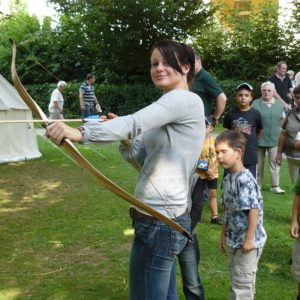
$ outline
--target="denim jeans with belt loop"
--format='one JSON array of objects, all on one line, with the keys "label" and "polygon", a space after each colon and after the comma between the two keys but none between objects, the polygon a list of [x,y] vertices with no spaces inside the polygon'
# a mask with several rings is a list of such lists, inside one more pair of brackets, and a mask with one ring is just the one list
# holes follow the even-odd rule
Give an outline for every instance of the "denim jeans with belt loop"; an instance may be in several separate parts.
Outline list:
[{"label": "denim jeans with belt loop", "polygon": [[[147,219],[135,219],[133,223],[135,231],[134,238],[132,244],[130,262],[130,300],[178,300],[177,294],[170,297],[169,287],[175,284],[174,282],[171,284],[170,280],[177,280],[171,275],[174,268],[176,256],[181,253],[186,244],[188,239],[178,232],[162,222],[154,218]],[[188,231],[190,231],[191,223],[189,214],[184,214],[172,220],[182,225]]]}]

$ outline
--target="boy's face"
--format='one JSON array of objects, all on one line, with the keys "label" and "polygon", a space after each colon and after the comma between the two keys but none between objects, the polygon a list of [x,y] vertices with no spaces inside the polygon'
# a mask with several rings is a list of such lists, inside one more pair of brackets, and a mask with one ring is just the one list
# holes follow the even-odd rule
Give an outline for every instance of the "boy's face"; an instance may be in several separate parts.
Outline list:
[{"label": "boy's face", "polygon": [[252,100],[252,94],[249,90],[245,89],[242,89],[237,91],[236,99],[238,107],[243,110],[244,109],[246,109],[250,107],[250,103]]},{"label": "boy's face", "polygon": [[215,147],[218,161],[221,166],[226,169],[233,169],[241,160],[241,151],[237,149],[230,148],[227,142],[219,142],[221,143],[217,143]]}]

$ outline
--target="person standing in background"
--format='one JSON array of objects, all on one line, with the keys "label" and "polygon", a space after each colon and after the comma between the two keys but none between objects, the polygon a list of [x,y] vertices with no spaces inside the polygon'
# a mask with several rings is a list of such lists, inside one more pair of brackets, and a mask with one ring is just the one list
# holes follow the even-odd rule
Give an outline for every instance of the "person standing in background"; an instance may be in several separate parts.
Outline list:
[{"label": "person standing in background", "polygon": [[[195,51],[195,72],[196,74],[191,87],[191,91],[197,94],[202,99],[204,106],[205,114],[206,118],[211,120],[211,125],[213,129],[222,115],[226,106],[227,98],[226,96],[214,78],[203,68],[201,58],[199,53]],[[201,185],[201,191],[203,187],[203,193],[201,192],[202,198],[201,201],[205,201],[209,198],[207,184],[200,184],[201,178],[199,177],[197,185]],[[213,112],[213,102],[215,102],[215,109]],[[200,219],[201,215],[197,218]]]},{"label": "person standing in background", "polygon": [[284,106],[281,101],[274,98],[273,96],[275,88],[274,84],[269,81],[261,84],[261,91],[262,95],[260,99],[255,100],[252,105],[252,107],[259,111],[262,117],[262,122],[264,130],[262,131],[262,135],[258,142],[258,146],[257,150],[258,154],[258,171],[257,180],[260,187],[262,189],[264,174],[264,168],[265,158],[266,152],[268,155],[269,162],[269,166],[271,177],[272,185],[270,189],[272,193],[281,194],[286,192],[280,188],[279,184],[279,180],[280,166],[276,162],[276,158],[278,146],[278,141],[281,129],[282,122],[285,117]]},{"label": "person standing in background", "polygon": [[296,136],[298,131],[300,127],[300,86],[296,86],[294,90],[295,107],[288,112],[283,122],[280,135],[279,137],[277,155],[276,160],[278,165],[282,163],[282,155],[283,151],[286,154],[289,171],[292,184],[294,184],[298,177],[300,169],[300,151],[296,149],[294,145]]},{"label": "person standing in background", "polygon": [[64,99],[62,94],[67,84],[65,81],[59,81],[57,84],[57,88],[52,92],[50,102],[48,107],[49,115],[49,119],[64,119],[63,115],[63,111]]},{"label": "person standing in background", "polygon": [[291,81],[293,89],[296,85],[296,82],[294,77],[295,75],[294,71],[293,70],[289,70],[288,69],[287,74],[289,77]]},{"label": "person standing in background", "polygon": [[300,83],[300,71],[296,73],[295,78],[295,86],[298,86]]},{"label": "person standing in background", "polygon": [[94,115],[95,115],[96,111],[95,106],[100,114],[102,111],[97,99],[95,95],[94,88],[93,84],[94,84],[96,79],[94,74],[90,73],[86,75],[86,82],[82,83],[80,87],[79,92],[80,107],[83,114],[84,118]]},{"label": "person standing in background", "polygon": [[[197,166],[196,171],[199,176],[201,180],[202,188],[206,186],[208,187],[209,204],[211,212],[211,224],[223,225],[218,213],[217,193],[218,179],[218,162],[216,156],[215,148],[214,144],[216,139],[211,135],[213,128],[211,125],[210,120],[206,118],[206,135],[204,143],[199,158]],[[196,199],[196,201],[201,201],[201,199]],[[200,218],[202,214],[199,212]],[[193,204],[192,207],[193,210]],[[192,221],[193,224],[193,218]]]},{"label": "person standing in background", "polygon": [[290,109],[293,97],[292,93],[293,87],[292,88],[292,83],[289,76],[287,74],[287,64],[285,61],[281,61],[277,63],[276,68],[276,73],[269,77],[268,80],[274,83],[275,87],[274,97],[280,100],[284,105],[286,109]]},{"label": "person standing in background", "polygon": [[[214,127],[218,121],[224,111],[226,104],[227,98],[222,90],[210,73],[205,70],[202,66],[201,58],[199,53],[195,52],[195,74],[196,72],[195,78],[192,84],[191,91],[197,94],[202,99],[204,106],[205,116],[211,117],[212,121],[212,126]],[[214,100],[216,103],[214,113],[213,110],[213,104]]]},{"label": "person standing in background", "polygon": [[[253,87],[249,84],[245,82],[237,86],[236,91],[236,99],[237,107],[232,108],[229,112],[225,115],[223,123],[223,127],[238,132],[242,133],[246,138],[247,142],[246,147],[243,158],[244,167],[250,170],[255,179],[257,175],[257,147],[259,138],[260,138],[263,127],[261,115],[258,111],[250,106],[252,98]],[[227,170],[225,168],[224,175],[227,174]]]},{"label": "person standing in background", "polygon": [[299,226],[300,204],[300,178],[298,175],[298,178],[293,188],[294,195],[292,207],[291,221],[290,230],[290,236],[294,239],[294,243],[292,255],[292,273],[294,278],[298,284],[297,296],[296,300],[300,300],[300,249],[299,230]]}]

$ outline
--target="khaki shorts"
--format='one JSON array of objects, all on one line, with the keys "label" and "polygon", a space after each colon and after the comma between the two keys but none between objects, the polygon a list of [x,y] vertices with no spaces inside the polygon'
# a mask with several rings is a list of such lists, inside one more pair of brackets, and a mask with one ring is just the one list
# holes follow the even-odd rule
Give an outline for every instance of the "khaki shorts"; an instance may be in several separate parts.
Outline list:
[{"label": "khaki shorts", "polygon": [[294,277],[296,281],[300,283],[300,242],[297,238],[297,240],[295,240],[293,248],[292,263],[292,272]]}]

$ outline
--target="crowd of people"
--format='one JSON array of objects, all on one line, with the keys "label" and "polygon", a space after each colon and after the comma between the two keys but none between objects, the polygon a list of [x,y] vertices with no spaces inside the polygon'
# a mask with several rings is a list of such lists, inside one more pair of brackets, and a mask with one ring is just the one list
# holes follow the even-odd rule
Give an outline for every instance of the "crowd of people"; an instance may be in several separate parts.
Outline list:
[{"label": "crowd of people", "polygon": [[[185,299],[205,299],[199,272],[200,252],[195,228],[201,218],[204,196],[207,191],[213,225],[221,225],[219,244],[220,250],[228,252],[229,278],[231,283],[228,299],[254,299],[257,265],[267,239],[263,224],[263,202],[262,195],[265,157],[267,152],[271,177],[271,192],[280,194],[285,192],[280,186],[280,168],[282,153],[286,153],[292,183],[296,183],[291,232],[292,237],[298,237],[298,216],[300,209],[300,181],[296,182],[300,167],[300,134],[297,135],[300,125],[300,86],[293,84],[287,73],[287,65],[284,61],[277,64],[275,73],[265,82],[261,84],[261,97],[253,101],[253,87],[245,81],[236,87],[236,107],[230,109],[224,116],[223,126],[226,130],[215,137],[212,133],[224,112],[227,97],[212,76],[202,66],[200,55],[187,45],[169,39],[155,44],[151,53],[151,77],[154,85],[162,90],[163,95],[150,105],[132,114],[119,117],[112,113],[108,114],[109,121],[100,123],[91,120],[78,128],[72,128],[61,122],[52,122],[47,128],[47,136],[59,146],[64,138],[79,143],[120,141],[120,153],[138,172],[135,195],[144,202],[179,224],[192,234],[194,241],[190,241],[178,232],[145,212],[132,208],[130,215],[133,222],[134,232],[129,265],[130,287],[130,300],[166,299],[177,300],[176,275],[176,259],[181,271]],[[94,113],[95,106],[99,104],[93,90],[94,74],[88,74],[86,82],[80,86],[80,106],[84,116]],[[293,256],[293,268],[296,279],[300,282],[300,243],[296,241]],[[58,114],[55,118],[61,118],[63,101],[61,94],[66,84],[57,87],[59,97],[50,99]],[[217,197],[218,177],[222,177],[221,198],[224,218],[219,215]],[[219,165],[224,168],[224,174],[218,174]]]}]

